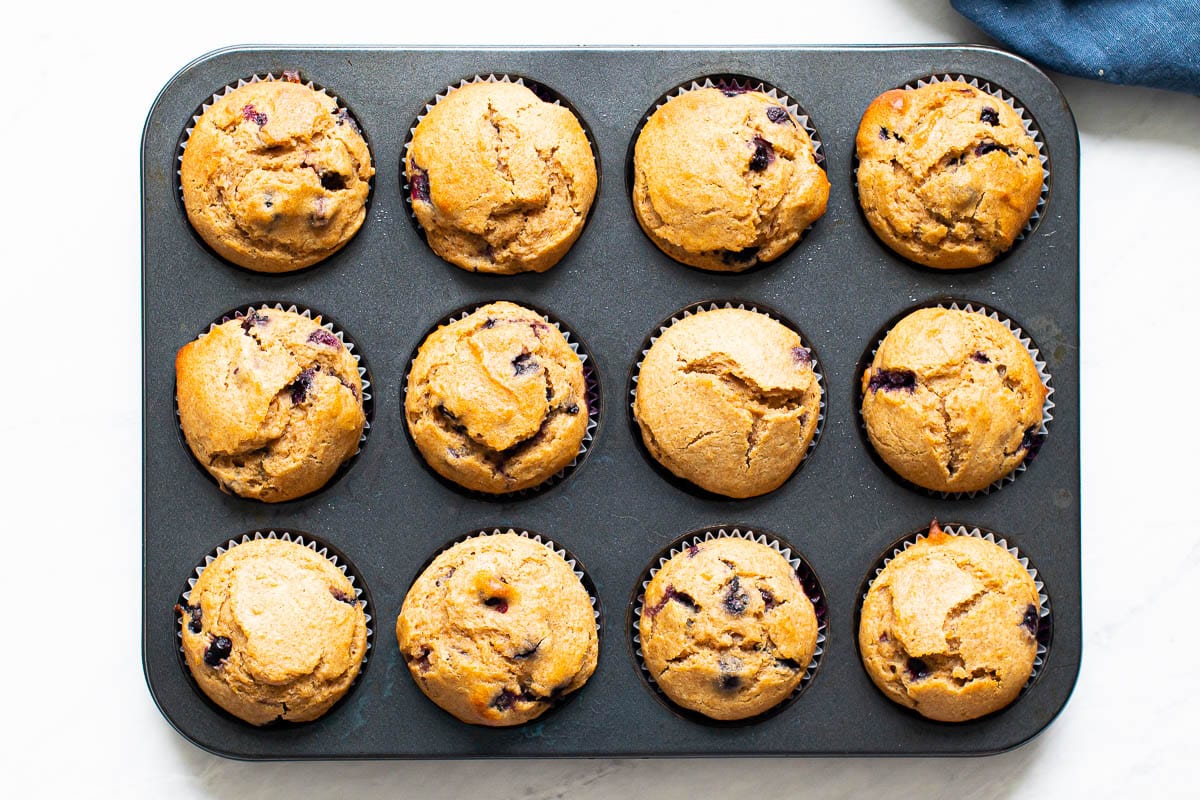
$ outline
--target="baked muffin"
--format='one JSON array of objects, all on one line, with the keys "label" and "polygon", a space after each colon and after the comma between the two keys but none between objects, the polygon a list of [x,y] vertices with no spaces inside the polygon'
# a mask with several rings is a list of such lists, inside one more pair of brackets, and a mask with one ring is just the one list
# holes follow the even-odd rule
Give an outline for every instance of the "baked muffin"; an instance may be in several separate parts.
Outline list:
[{"label": "baked muffin", "polygon": [[426,462],[440,475],[470,490],[499,495],[537,486],[568,466],[578,455],[588,427],[587,395],[582,363],[559,330],[534,311],[509,302],[495,302],[436,330],[420,346],[408,378],[405,408],[410,434]]},{"label": "baked muffin", "polygon": [[1003,324],[981,313],[940,308],[923,308],[908,315],[889,331],[862,377],[862,414],[871,444],[884,462],[903,478],[925,489],[949,493],[979,491],[1012,472],[1039,443],[1044,403],[1048,391],[1028,350]]},{"label": "baked muffin", "polygon": [[803,126],[781,103],[761,92],[700,88],[672,97],[649,117],[635,143],[632,202],[637,220],[649,238],[667,255],[685,264],[709,270],[735,272],[778,258],[798,241],[804,230],[825,213],[830,182],[815,160],[813,144]]},{"label": "baked muffin", "polygon": [[187,217],[200,236],[221,256],[238,265],[258,272],[281,273],[308,267],[332,255],[354,236],[365,219],[370,180],[374,173],[369,149],[355,121],[328,95],[299,83],[298,77],[289,73],[292,80],[262,81],[244,85],[215,101],[201,116],[187,142],[181,165],[181,180]]},{"label": "baked muffin", "polygon": [[1006,549],[978,537],[945,535],[934,520],[928,535],[894,557],[875,579],[864,601],[858,635],[861,657],[869,677],[888,698],[933,720],[952,722],[971,720],[1005,707],[1015,699],[1031,675],[1036,654],[1040,603],[1036,584],[1025,568]]},{"label": "baked muffin", "polygon": [[538,717],[562,697],[582,687],[594,671],[598,654],[598,637],[594,611],[587,591],[566,561],[547,546],[512,532],[478,536],[456,544],[436,557],[410,588],[395,626],[399,648],[419,688],[439,706],[465,723],[492,726],[516,725]]},{"label": "baked muffin", "polygon": [[179,350],[176,359],[176,389],[180,423],[191,452],[224,490],[243,497],[274,503],[298,498],[323,487],[345,461],[356,453],[365,423],[361,381],[356,360],[335,335],[313,320],[294,312],[262,307],[248,315],[223,322]]},{"label": "baked muffin", "polygon": [[519,84],[478,82],[457,88],[435,104],[417,125],[405,160],[412,207],[433,251],[449,262],[469,271],[502,274],[548,270],[565,255],[582,231],[597,188],[597,173],[593,153],[580,122],[568,108],[541,100],[528,88]]},{"label": "baked muffin", "polygon": [[855,140],[859,164],[857,178],[859,200],[867,220],[877,235],[898,254],[920,264],[941,269],[961,269],[987,264],[1009,249],[1036,209],[1043,183],[1043,170],[1037,145],[1027,132],[1018,113],[1006,102],[963,82],[942,82],[911,90],[891,90],[877,97],[865,111]]},{"label": "baked muffin", "polygon": [[797,333],[762,313],[739,309],[727,308],[698,312],[671,325],[654,342],[640,367],[633,410],[648,453],[674,474],[710,492],[738,499],[764,494],[781,486],[800,464],[816,432],[822,393],[808,352]]},{"label": "baked muffin", "polygon": [[368,646],[365,610],[348,578],[326,558],[297,543],[269,538],[242,543],[224,552],[203,570],[184,606],[180,606],[183,651],[188,668],[203,692],[223,709],[254,725],[280,720],[299,722],[317,719],[345,694],[359,673]]},{"label": "baked muffin", "polygon": [[736,537],[695,543],[670,559],[652,578],[645,592],[638,630],[645,664],[660,689],[678,705],[718,720],[737,720],[763,713],[787,698],[800,683],[815,652],[818,624],[815,611],[795,571],[781,553],[764,544]]}]

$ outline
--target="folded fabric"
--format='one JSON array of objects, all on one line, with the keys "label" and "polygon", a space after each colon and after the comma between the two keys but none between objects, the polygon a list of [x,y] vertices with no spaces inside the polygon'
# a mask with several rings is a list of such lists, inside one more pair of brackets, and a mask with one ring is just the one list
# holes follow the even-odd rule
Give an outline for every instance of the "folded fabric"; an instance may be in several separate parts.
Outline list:
[{"label": "folded fabric", "polygon": [[1072,75],[1117,83],[1157,87],[1200,95],[1200,0],[950,0],[954,8],[1012,50],[1048,68]]}]

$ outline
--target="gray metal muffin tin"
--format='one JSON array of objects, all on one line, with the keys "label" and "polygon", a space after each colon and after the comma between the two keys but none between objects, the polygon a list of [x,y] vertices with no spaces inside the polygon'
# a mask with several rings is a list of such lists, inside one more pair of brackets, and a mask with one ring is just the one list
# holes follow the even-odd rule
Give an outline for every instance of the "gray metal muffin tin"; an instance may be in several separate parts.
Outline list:
[{"label": "gray metal muffin tin", "polygon": [[[143,663],[150,690],[164,716],[185,738],[214,753],[244,759],[734,755],[971,755],[1004,751],[1031,739],[1059,713],[1073,689],[1081,655],[1080,560],[1078,161],[1076,128],[1064,98],[1046,76],[1019,57],[986,47],[940,46],[735,49],[584,49],[234,48],[206,55],[182,70],[164,88],[148,114],[142,147],[144,430]],[[598,670],[583,689],[533,723],[508,729],[470,727],[442,712],[419,692],[397,650],[393,621],[417,572],[436,550],[466,531],[500,526],[541,531],[581,558],[596,586],[604,621]],[[435,257],[413,227],[402,198],[401,153],[408,130],[429,99],[460,79],[491,73],[526,76],[566,96],[589,127],[600,154],[601,181],[592,218],[569,255],[550,272],[501,278],[467,273]],[[179,436],[173,402],[175,352],[223,313],[259,301],[294,303],[329,314],[351,335],[371,365],[375,403],[374,426],[362,454],[339,480],[306,499],[273,506],[225,495],[198,469]],[[783,89],[809,113],[824,142],[831,192],[828,210],[798,246],[770,265],[739,275],[711,274],[674,263],[643,236],[632,213],[624,173],[630,139],[644,113],[671,87],[714,73],[753,76]],[[753,725],[717,726],[679,716],[650,694],[637,672],[628,631],[629,606],[643,569],[661,549],[686,531],[715,524],[761,527],[787,537],[812,565],[829,599],[829,634],[822,666],[804,693],[786,709]],[[456,308],[495,299],[529,303],[555,313],[584,339],[599,371],[604,401],[591,455],[576,473],[542,494],[501,502],[466,496],[433,477],[405,436],[400,385],[413,350],[430,326]],[[629,374],[644,339],[658,323],[692,302],[730,298],[766,303],[796,323],[822,359],[827,403],[823,437],[798,475],[774,493],[741,502],[700,496],[664,479],[639,449],[627,412]],[[239,78],[294,69],[341,98],[370,140],[377,171],[368,217],[358,235],[338,254],[311,269],[283,276],[253,274],[219,260],[194,237],[178,199],[176,171],[180,136],[201,102]],[[873,236],[858,209],[853,184],[854,136],[863,110],[878,93],[934,73],[978,75],[1013,93],[1037,121],[1050,154],[1052,190],[1037,228],[1007,256],[988,268],[961,272],[928,271],[897,258]],[[934,518],[989,528],[1006,536],[1037,564],[1053,606],[1053,641],[1038,681],[1009,709],[963,725],[931,722],[892,703],[871,685],[858,660],[854,622],[863,581],[888,545]],[[1035,339],[1053,377],[1056,406],[1047,441],[1025,474],[999,491],[967,499],[940,499],[904,486],[876,463],[859,427],[857,366],[883,325],[907,309],[941,297],[983,302],[1016,320]],[[346,553],[370,590],[375,618],[374,650],[361,678],[345,699],[317,722],[254,728],[220,711],[201,695],[180,663],[174,606],[195,566],[220,543],[257,528],[302,530]]]}]

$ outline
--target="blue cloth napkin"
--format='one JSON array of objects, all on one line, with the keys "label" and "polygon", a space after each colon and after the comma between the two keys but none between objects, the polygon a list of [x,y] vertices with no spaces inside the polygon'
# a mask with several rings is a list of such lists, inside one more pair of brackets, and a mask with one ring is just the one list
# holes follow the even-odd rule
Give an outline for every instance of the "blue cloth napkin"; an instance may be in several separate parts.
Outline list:
[{"label": "blue cloth napkin", "polygon": [[1048,68],[1072,75],[1117,83],[1157,87],[1200,95],[1200,0],[950,0],[954,8],[1012,50]]}]

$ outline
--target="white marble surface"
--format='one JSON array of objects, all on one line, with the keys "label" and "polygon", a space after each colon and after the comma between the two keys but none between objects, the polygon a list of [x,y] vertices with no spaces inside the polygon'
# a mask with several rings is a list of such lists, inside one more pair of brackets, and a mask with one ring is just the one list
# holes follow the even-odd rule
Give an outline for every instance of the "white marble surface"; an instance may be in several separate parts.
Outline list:
[{"label": "white marble surface", "polygon": [[144,685],[139,658],[140,528],[138,146],[142,122],[157,90],[181,65],[212,48],[237,43],[643,43],[712,44],[987,41],[942,0],[875,0],[871,2],[631,3],[506,2],[361,5],[297,1],[286,3],[143,3],[135,13],[112,4],[25,4],[6,12],[3,188],[5,346],[10,361],[0,380],[1,529],[10,546],[2,588],[5,757],[2,785],[38,797],[294,798],[303,796],[458,798],[811,796],[826,799],[867,795],[952,798],[1198,796],[1195,771],[1187,767],[1199,711],[1194,587],[1200,579],[1200,512],[1193,496],[1199,438],[1190,420],[1196,388],[1194,311],[1200,291],[1200,257],[1195,243],[1200,177],[1200,99],[1174,94],[1060,79],[1078,120],[1082,145],[1084,662],[1075,695],[1059,720],[1032,744],[1000,757],[948,760],[608,760],[399,763],[243,764],[206,755],[177,736],[157,713]]}]

